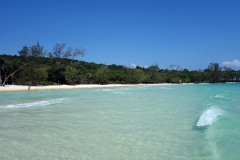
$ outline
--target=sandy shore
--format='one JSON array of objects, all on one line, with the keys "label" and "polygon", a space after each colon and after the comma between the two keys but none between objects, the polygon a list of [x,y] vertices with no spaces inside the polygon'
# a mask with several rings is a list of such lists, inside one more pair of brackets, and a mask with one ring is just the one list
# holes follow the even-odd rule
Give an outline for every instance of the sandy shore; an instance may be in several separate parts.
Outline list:
[{"label": "sandy shore", "polygon": [[[172,85],[174,84],[165,83],[163,84],[139,84],[135,85],[121,84],[115,84],[101,85],[93,84],[73,85],[58,85],[40,86],[32,86],[30,87],[30,91],[39,90],[47,90],[64,89],[73,89],[96,88],[102,88],[117,87],[121,87],[138,86],[148,86],[165,85]],[[0,86],[0,92],[20,91],[28,91],[28,86],[18,85],[5,85],[4,87]]]}]

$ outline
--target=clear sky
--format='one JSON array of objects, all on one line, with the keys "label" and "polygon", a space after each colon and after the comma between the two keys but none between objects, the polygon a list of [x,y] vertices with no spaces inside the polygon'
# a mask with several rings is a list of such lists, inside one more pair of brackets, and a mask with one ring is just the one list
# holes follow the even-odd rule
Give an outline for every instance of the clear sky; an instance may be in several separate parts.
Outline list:
[{"label": "clear sky", "polygon": [[180,67],[190,69],[188,70],[205,69],[212,62],[216,62],[221,65],[225,64],[235,69],[240,69],[240,0],[0,0],[0,54],[18,54],[17,51],[21,50],[24,45],[30,46],[36,43],[37,40],[50,52],[56,43],[66,43],[67,46],[75,47],[81,47],[86,49],[86,55],[78,59],[89,62],[102,63],[107,64],[148,66],[158,63],[160,68],[168,68],[172,64],[180,65]]}]

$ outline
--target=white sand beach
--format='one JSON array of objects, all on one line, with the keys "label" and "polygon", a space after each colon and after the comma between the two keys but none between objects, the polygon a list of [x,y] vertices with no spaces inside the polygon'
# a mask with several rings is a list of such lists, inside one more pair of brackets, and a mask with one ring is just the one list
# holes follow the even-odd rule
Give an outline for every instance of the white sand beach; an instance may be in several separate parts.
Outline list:
[{"label": "white sand beach", "polygon": [[[106,85],[90,84],[72,85],[57,85],[39,86],[32,86],[30,87],[30,91],[39,90],[47,90],[64,89],[73,89],[96,88],[101,88],[116,87],[120,87],[137,86],[144,86],[163,85],[173,85],[175,84],[163,83],[161,84],[110,84]],[[5,85],[4,87],[0,86],[0,92],[20,91],[28,91],[28,86],[20,85]]]}]

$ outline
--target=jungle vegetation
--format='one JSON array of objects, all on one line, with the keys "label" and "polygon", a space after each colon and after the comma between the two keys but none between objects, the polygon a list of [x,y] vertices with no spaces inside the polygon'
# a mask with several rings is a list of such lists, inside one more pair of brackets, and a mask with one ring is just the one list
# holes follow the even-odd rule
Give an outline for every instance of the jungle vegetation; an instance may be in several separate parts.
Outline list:
[{"label": "jungle vegetation", "polygon": [[144,84],[153,83],[215,83],[238,82],[240,81],[240,70],[236,71],[231,68],[226,66],[222,67],[217,63],[210,63],[205,70],[193,70],[191,71],[184,69],[177,65],[170,65],[170,69],[163,69],[159,68],[158,64],[154,64],[146,68],[138,66],[135,68],[131,68],[121,65],[111,64],[113,65],[97,64],[93,62],[88,62],[76,60],[77,56],[84,56],[85,52],[84,48],[76,48],[66,47],[65,43],[60,44],[58,43],[54,46],[52,52],[45,51],[43,45],[42,47],[39,42],[29,47],[25,46],[20,50],[18,52],[19,55],[12,55],[0,54],[0,85],[3,86],[7,84],[24,85],[42,85],[65,84],[131,84],[146,83]]}]

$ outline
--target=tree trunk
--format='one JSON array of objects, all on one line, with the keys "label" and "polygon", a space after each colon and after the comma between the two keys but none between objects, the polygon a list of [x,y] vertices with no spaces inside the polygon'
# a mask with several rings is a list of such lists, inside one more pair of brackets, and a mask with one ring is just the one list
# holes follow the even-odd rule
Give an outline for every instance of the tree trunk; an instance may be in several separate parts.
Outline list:
[{"label": "tree trunk", "polygon": [[14,74],[24,66],[28,65],[28,64],[32,63],[32,61],[30,62],[25,64],[21,66],[11,74],[7,76],[6,75],[5,73],[5,79],[2,85],[3,86],[5,86],[5,84],[10,76],[14,76]]}]

